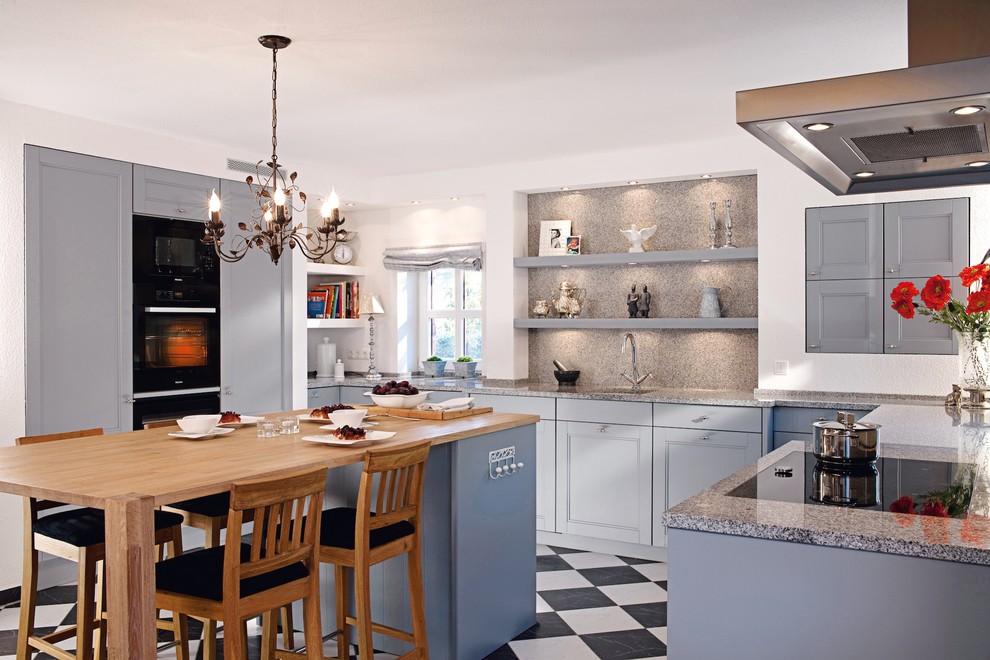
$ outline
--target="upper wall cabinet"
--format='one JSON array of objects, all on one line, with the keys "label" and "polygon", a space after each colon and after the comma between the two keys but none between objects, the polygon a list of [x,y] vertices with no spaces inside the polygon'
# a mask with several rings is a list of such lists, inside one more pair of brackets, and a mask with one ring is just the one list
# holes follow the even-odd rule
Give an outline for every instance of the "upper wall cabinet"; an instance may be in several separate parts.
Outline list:
[{"label": "upper wall cabinet", "polygon": [[806,252],[807,280],[873,279],[882,277],[882,220],[883,206],[878,204],[806,209]]},{"label": "upper wall cabinet", "polygon": [[215,188],[219,194],[220,180],[215,178],[141,165],[134,165],[134,197],[133,201],[134,213],[175,218],[206,221],[208,217],[208,201],[211,193]]},{"label": "upper wall cabinet", "polygon": [[[806,209],[806,293],[806,348],[807,352],[927,354],[954,354],[957,350],[956,338],[945,326],[931,323],[921,315],[909,320],[903,319],[890,309],[888,293],[899,281],[911,280],[921,289],[928,277],[938,274],[953,278],[969,261],[969,198],[949,199]],[[956,278],[952,288],[962,290]]]}]

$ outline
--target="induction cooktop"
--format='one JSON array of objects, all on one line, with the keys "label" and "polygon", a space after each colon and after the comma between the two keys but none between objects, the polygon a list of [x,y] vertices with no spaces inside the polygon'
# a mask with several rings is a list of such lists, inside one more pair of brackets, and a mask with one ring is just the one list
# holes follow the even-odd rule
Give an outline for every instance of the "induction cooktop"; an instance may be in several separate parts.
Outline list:
[{"label": "induction cooktop", "polygon": [[818,461],[811,452],[795,450],[760,471],[754,476],[727,493],[728,496],[803,504],[839,506],[888,511],[891,504],[907,494],[921,507],[929,498],[944,500],[950,495],[961,496],[968,503],[975,466],[965,463],[881,457],[875,463],[856,465],[830,464]]}]

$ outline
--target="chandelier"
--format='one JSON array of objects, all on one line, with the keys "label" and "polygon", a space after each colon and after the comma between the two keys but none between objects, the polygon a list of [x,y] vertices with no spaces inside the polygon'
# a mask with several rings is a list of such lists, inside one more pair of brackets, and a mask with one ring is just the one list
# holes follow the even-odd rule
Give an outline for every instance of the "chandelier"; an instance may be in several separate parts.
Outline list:
[{"label": "chandelier", "polygon": [[321,208],[322,223],[314,229],[302,223],[293,224],[292,212],[302,212],[305,206],[297,208],[292,204],[295,197],[305,204],[307,196],[296,184],[297,172],[292,172],[286,181],[284,170],[280,170],[277,154],[277,52],[292,43],[288,37],[274,35],[259,36],[261,45],[272,50],[272,155],[263,174],[261,160],[256,165],[256,176],[247,176],[246,182],[258,205],[250,221],[238,221],[238,229],[249,234],[234,236],[229,246],[224,246],[225,224],[220,218],[220,200],[214,189],[209,200],[209,218],[205,224],[204,244],[212,244],[219,258],[230,263],[240,261],[250,249],[257,248],[266,253],[276,266],[285,250],[297,247],[309,259],[318,260],[330,253],[338,241],[347,240],[347,232],[339,227],[345,222],[339,215],[339,199],[333,190]]}]

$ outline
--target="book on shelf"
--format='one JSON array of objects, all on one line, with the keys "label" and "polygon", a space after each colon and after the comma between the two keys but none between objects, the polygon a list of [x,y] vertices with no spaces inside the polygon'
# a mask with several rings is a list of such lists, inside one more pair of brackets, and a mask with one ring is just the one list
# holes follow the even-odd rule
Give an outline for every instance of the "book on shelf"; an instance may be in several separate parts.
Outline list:
[{"label": "book on shelf", "polygon": [[328,303],[328,297],[329,291],[325,289],[313,289],[308,292],[307,297],[307,318],[318,319],[327,318],[326,314]]},{"label": "book on shelf", "polygon": [[325,302],[322,316],[313,316],[309,313],[309,318],[341,319],[359,319],[359,284],[356,280],[346,282],[332,282],[320,283],[310,293],[314,293],[319,291],[325,293]]}]

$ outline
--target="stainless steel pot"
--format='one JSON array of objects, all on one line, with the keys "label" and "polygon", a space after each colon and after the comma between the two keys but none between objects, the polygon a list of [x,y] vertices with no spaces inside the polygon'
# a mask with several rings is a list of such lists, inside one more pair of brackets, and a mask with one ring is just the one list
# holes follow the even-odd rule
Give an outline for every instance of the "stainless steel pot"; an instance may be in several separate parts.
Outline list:
[{"label": "stainless steel pot", "polygon": [[875,461],[878,455],[878,433],[879,425],[875,424],[857,422],[853,413],[838,412],[836,421],[822,421],[814,422],[814,436],[813,455],[820,460],[845,463],[861,463]]},{"label": "stainless steel pot", "polygon": [[819,461],[814,467],[811,499],[820,503],[851,507],[872,507],[878,504],[880,497],[880,484],[878,470],[875,463],[853,463],[841,464]]}]

